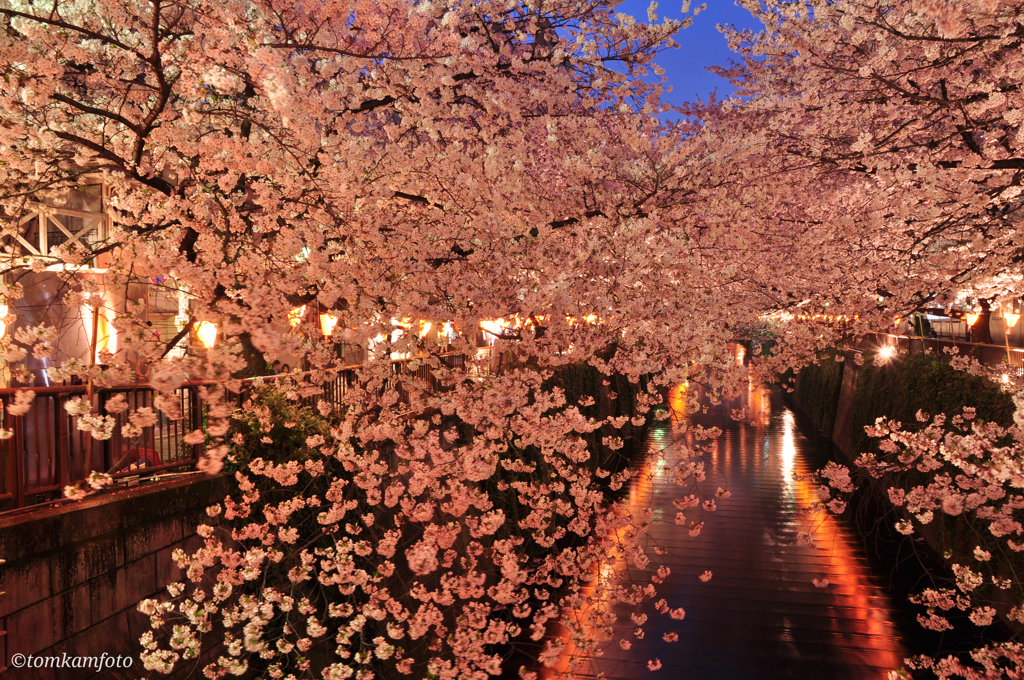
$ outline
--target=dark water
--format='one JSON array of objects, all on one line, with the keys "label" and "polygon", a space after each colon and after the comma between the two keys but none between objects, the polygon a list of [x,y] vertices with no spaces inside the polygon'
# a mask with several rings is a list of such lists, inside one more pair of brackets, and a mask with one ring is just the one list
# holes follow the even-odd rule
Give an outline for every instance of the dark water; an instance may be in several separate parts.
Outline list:
[{"label": "dark water", "polygon": [[[605,675],[609,678],[775,679],[792,678],[854,679],[886,677],[889,670],[901,668],[907,652],[900,630],[908,619],[902,595],[897,603],[885,592],[889,576],[873,573],[859,537],[846,523],[829,515],[800,512],[817,499],[818,483],[800,478],[826,463],[819,449],[799,431],[795,416],[767,391],[752,387],[746,399],[747,417],[740,423],[728,417],[736,402],[685,418],[670,428],[652,431],[645,472],[633,480],[628,497],[631,509],[653,508],[655,522],[650,532],[651,541],[669,551],[652,562],[649,572],[662,563],[673,570],[658,592],[673,607],[684,607],[687,615],[680,622],[661,615],[646,622],[643,639],[636,639],[633,626],[619,625],[601,656],[589,655],[571,672],[578,676]],[[701,489],[713,493],[718,486],[727,487],[733,496],[719,501],[716,512],[686,513],[706,523],[698,538],[671,522],[676,513],[672,501],[683,494],[669,474],[680,455],[673,439],[693,440],[682,432],[682,423],[721,427],[722,435],[710,445],[704,459],[712,469]],[[797,543],[798,532],[809,532],[818,546],[805,548]],[[673,630],[680,636],[677,642],[664,642],[662,635]],[[647,662],[660,659],[663,668],[652,674]],[[714,575],[706,584],[697,577],[707,569]],[[626,638],[633,644],[626,652],[617,641]],[[826,588],[815,587],[814,579],[828,579]]]}]

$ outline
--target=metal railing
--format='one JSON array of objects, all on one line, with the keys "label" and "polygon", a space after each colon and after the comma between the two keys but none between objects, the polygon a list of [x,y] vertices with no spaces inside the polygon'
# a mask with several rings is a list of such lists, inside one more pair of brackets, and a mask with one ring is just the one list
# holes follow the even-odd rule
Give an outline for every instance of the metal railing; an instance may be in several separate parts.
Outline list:
[{"label": "metal railing", "polygon": [[125,413],[108,414],[104,404],[117,393],[124,394],[132,409],[151,405],[156,392],[148,385],[143,384],[95,390],[94,406],[101,415],[112,415],[116,423],[112,438],[103,442],[93,439],[90,433],[77,430],[75,419],[64,408],[69,400],[88,395],[85,385],[32,388],[35,398],[30,411],[25,416],[12,416],[9,409],[15,394],[23,390],[0,389],[0,399],[5,407],[3,427],[13,431],[13,436],[0,442],[0,509],[17,508],[59,498],[66,486],[82,480],[93,470],[108,471],[119,477],[138,474],[135,470],[143,466],[148,474],[192,464],[197,458],[197,448],[183,444],[182,439],[187,432],[202,425],[198,402],[197,383],[186,383],[173,393],[181,402],[182,420],[170,420],[160,411],[158,421],[131,444],[122,438],[121,427],[127,422]]},{"label": "metal railing", "polygon": [[[25,416],[11,416],[9,408],[20,389],[0,389],[0,401],[4,406],[2,427],[13,431],[13,437],[0,441],[0,512],[53,501],[62,497],[64,487],[84,480],[91,471],[106,471],[116,479],[154,474],[193,466],[202,454],[203,444],[185,444],[184,435],[204,427],[205,407],[199,395],[199,388],[221,383],[193,381],[185,383],[171,394],[178,400],[181,418],[173,421],[155,407],[158,419],[155,425],[145,428],[138,438],[127,440],[120,433],[129,413],[141,407],[151,407],[158,392],[147,383],[95,389],[93,407],[97,413],[114,417],[115,425],[112,438],[101,441],[78,429],[74,418],[67,413],[65,405],[70,399],[87,396],[87,386],[80,385],[28,388],[36,394],[31,410]],[[399,376],[411,377],[432,393],[444,390],[424,356],[391,360],[391,376],[379,390],[398,389],[401,401],[407,401],[409,396]],[[359,365],[330,370],[319,394],[299,399],[301,405],[312,406],[321,399],[338,406],[357,383]],[[466,355],[449,352],[438,356],[445,366],[459,370],[472,369],[467,373],[472,377],[488,372],[488,366],[477,363],[467,367]],[[271,382],[286,376],[265,376],[242,380],[242,389],[232,397],[236,406],[241,407],[250,396],[253,382],[258,379]],[[106,412],[106,404],[119,393],[125,396],[130,410],[115,414]]]},{"label": "metal railing", "polygon": [[916,354],[930,351],[940,358],[948,360],[951,355],[945,350],[955,347],[960,355],[973,357],[983,364],[994,366],[1002,366],[1007,374],[1018,377],[1024,377],[1024,349],[1011,346],[976,343],[939,338],[926,338],[877,332],[868,334],[863,338],[862,348],[890,346],[901,352]]}]

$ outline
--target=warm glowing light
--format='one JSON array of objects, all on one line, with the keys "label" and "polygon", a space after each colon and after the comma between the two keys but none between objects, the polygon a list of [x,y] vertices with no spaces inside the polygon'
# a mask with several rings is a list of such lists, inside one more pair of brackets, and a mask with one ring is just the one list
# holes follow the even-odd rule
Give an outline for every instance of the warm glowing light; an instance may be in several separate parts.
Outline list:
[{"label": "warm glowing light", "polygon": [[6,330],[6,323],[2,320],[9,314],[9,309],[8,305],[4,304],[0,304],[0,338],[4,337]]},{"label": "warm glowing light", "polygon": [[688,387],[688,381],[679,386],[671,389],[669,393],[668,404],[670,410],[672,423],[678,423],[682,422],[686,415],[686,402]]},{"label": "warm glowing light", "polygon": [[428,334],[432,327],[432,323],[428,321],[419,320],[419,337],[422,338]]},{"label": "warm glowing light", "polygon": [[[112,309],[96,309],[91,305],[82,305],[81,310],[84,327],[89,344],[94,347],[95,351],[94,361],[98,361],[100,352],[105,351],[115,354],[117,350],[117,333],[112,321],[114,313]],[[92,337],[94,328],[96,332],[96,338]],[[95,319],[93,314],[97,315]]]},{"label": "warm glowing light", "polygon": [[894,326],[898,326],[900,322],[901,318],[901,317],[896,316],[894,320]]},{"label": "warm glowing light", "polygon": [[889,345],[882,347],[878,350],[878,356],[887,361],[894,357],[896,354],[896,347]]},{"label": "warm glowing light", "polygon": [[295,327],[300,324],[304,316],[307,307],[304,305],[290,311],[288,314],[288,319],[290,326]]},{"label": "warm glowing light", "polygon": [[1014,327],[1020,318],[1021,315],[1018,313],[1009,312],[1005,312],[1003,316],[1006,324],[1006,328],[1010,328]]},{"label": "warm glowing light", "polygon": [[328,314],[321,314],[319,318],[322,332],[325,337],[331,336],[338,322],[338,318],[336,316]]},{"label": "warm glowing light", "polygon": [[965,318],[967,325],[972,327],[977,321],[980,315],[976,313],[966,313]]},{"label": "warm glowing light", "polygon": [[503,317],[495,320],[488,319],[480,321],[480,328],[495,337],[502,335],[505,329],[509,327],[510,324]]},{"label": "warm glowing light", "polygon": [[208,321],[203,321],[196,327],[196,334],[203,346],[208,350],[213,349],[216,339],[217,333],[217,329],[216,325]]},{"label": "warm glowing light", "polygon": [[794,470],[796,457],[795,436],[795,418],[793,413],[788,409],[783,412],[783,437],[781,454],[782,464],[782,471],[788,491],[792,489],[794,480]]},{"label": "warm glowing light", "polygon": [[1008,384],[1010,382],[1010,378],[1008,374],[1005,373],[1001,375],[1001,379],[1004,384]]}]

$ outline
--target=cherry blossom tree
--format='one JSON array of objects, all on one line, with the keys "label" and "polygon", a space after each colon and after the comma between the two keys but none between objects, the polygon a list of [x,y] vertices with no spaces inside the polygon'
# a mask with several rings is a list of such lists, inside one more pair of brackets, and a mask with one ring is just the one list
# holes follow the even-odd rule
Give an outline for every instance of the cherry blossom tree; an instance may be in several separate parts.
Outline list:
[{"label": "cherry blossom tree", "polygon": [[757,194],[737,192],[737,205],[722,218],[756,220],[764,230],[785,228],[809,256],[800,262],[806,289],[812,311],[869,314],[874,325],[928,306],[947,306],[964,290],[977,298],[997,300],[1018,292],[1021,151],[1019,25],[1022,8],[1017,2],[869,2],[744,2],[765,25],[765,31],[726,31],[727,38],[740,55],[740,62],[717,72],[730,78],[745,101],[716,102],[694,111],[722,136],[746,140],[752,150],[744,184]]},{"label": "cherry blossom tree", "polygon": [[[894,318],[955,303],[977,304],[980,312],[1020,296],[1022,127],[1020,28],[1024,9],[1020,2],[888,2],[872,0],[841,2],[743,2],[765,25],[765,31],[726,31],[740,62],[718,71],[739,87],[739,98],[691,108],[712,135],[748,143],[746,166],[733,169],[733,200],[709,211],[715,220],[745,220],[761,233],[791,239],[803,256],[788,266],[780,261],[778,272],[795,283],[778,286],[780,309],[807,319],[780,340],[814,350],[854,340],[861,331],[891,329]],[[1015,623],[1019,618],[1020,583],[1011,575],[1020,543],[1019,467],[1024,454],[1017,427],[976,422],[971,408],[963,413],[919,415],[919,423],[878,422],[868,433],[879,438],[878,451],[856,462],[887,488],[890,501],[903,516],[896,528],[902,532],[927,531],[940,516],[983,528],[975,550],[947,555],[956,578],[950,588],[931,588],[912,598],[926,609],[920,623],[935,630],[949,629],[948,611],[964,611],[973,625],[988,626],[998,614]],[[976,650],[968,656],[912,660],[911,669],[929,669],[940,677],[1015,677],[1020,668],[1020,645],[1009,643]],[[841,513],[853,484],[848,469],[834,465],[822,471],[822,507]],[[957,358],[956,367],[988,376],[1011,392],[1019,389],[1016,377]]]},{"label": "cherry blossom tree", "polygon": [[[233,472],[239,490],[211,513],[199,554],[178,556],[190,583],[173,586],[170,601],[144,603],[158,633],[146,639],[146,664],[160,671],[198,655],[204,634],[227,631],[206,672],[213,677],[259,667],[279,676],[326,671],[331,678],[394,671],[455,678],[493,674],[501,663],[490,649],[524,630],[542,638],[547,623],[592,597],[595,625],[575,627],[577,648],[586,649],[585,630],[608,629],[614,601],[669,613],[651,583],[582,588],[609,533],[629,564],[644,565],[643,517],[624,517],[606,493],[629,476],[598,461],[622,445],[613,430],[645,426],[667,387],[692,379],[721,394],[747,384],[728,343],[756,334],[773,318],[790,320],[755,370],[768,379],[837,342],[964,293],[993,301],[1014,292],[1018,277],[1020,2],[748,2],[767,31],[728,34],[743,61],[724,72],[740,86],[743,98],[690,107],[680,122],[663,122],[655,58],[684,24],[617,15],[609,2],[254,2],[130,4],[84,0],[49,6],[9,1],[0,6],[0,164],[6,298],[15,299],[23,272],[64,264],[73,307],[97,294],[72,268],[95,257],[107,257],[106,285],[128,285],[152,271],[171,272],[191,298],[190,317],[179,338],[155,340],[139,309],[126,306],[115,321],[129,349],[150,362],[152,386],[168,395],[188,376],[206,378],[207,429],[188,435],[207,449],[200,469]],[[109,188],[113,227],[108,240],[20,258],[15,243],[29,204],[56,203],[85,178],[99,175]],[[253,354],[300,353],[311,369],[283,384],[284,399],[318,398],[340,362],[332,344],[340,340],[372,351],[342,405],[320,401],[317,417],[258,389],[241,414],[230,406]],[[549,383],[553,370],[580,363],[635,384],[635,411],[605,415]],[[66,364],[54,373],[111,385],[133,376],[123,356]],[[222,341],[205,356],[169,358],[167,351],[203,321],[217,324]],[[678,474],[689,490],[679,507],[715,507],[696,461]],[[308,323],[289,331],[289,313],[300,306],[337,318],[337,335],[327,339]],[[503,361],[491,375],[474,363],[475,336],[483,319]],[[107,437],[114,423],[84,400],[71,407],[94,436]],[[44,351],[51,331],[38,327],[11,352]],[[455,329],[444,346],[415,329],[419,320]],[[411,354],[418,374],[392,375],[390,353]],[[153,412],[130,413],[130,433],[152,424]],[[284,443],[291,459],[274,459],[263,449]],[[174,418],[174,402],[161,396],[155,406]],[[446,360],[453,351],[468,356],[468,369]],[[560,650],[550,642],[541,659],[552,663]]]},{"label": "cherry blossom tree", "polygon": [[[146,666],[165,672],[202,659],[208,677],[263,669],[271,676],[369,677],[376,672],[464,678],[498,673],[502,660],[493,649],[523,634],[540,641],[551,622],[589,602],[601,629],[609,627],[617,601],[681,618],[648,584],[627,584],[608,574],[584,589],[611,534],[626,565],[647,564],[642,541],[648,517],[632,517],[609,497],[633,473],[605,463],[621,446],[624,427],[643,428],[666,387],[690,377],[721,387],[742,379],[728,345],[738,327],[755,323],[763,306],[711,237],[689,218],[717,155],[684,146],[696,125],[660,123],[660,88],[643,79],[682,25],[675,21],[640,23],[602,3],[261,2],[128,4],[98,0],[43,7],[27,1],[2,4],[1,87],[5,297],[16,299],[22,272],[66,264],[70,307],[90,302],[97,290],[74,276],[75,265],[106,257],[105,285],[129,285],[153,271],[170,272],[192,299],[183,338],[200,322],[216,323],[221,341],[202,358],[167,356],[180,337],[158,342],[130,304],[115,321],[128,349],[148,359],[156,406],[169,418],[180,417],[170,393],[188,376],[205,379],[206,426],[185,441],[206,444],[200,470],[232,473],[238,489],[211,510],[199,553],[176,556],[186,575],[165,600],[143,603],[155,630],[144,639]],[[57,203],[87,175],[107,185],[114,226],[108,240],[20,258],[15,242],[30,204]],[[320,399],[315,414],[291,402],[320,395],[340,363],[331,343],[307,323],[289,332],[289,314],[302,305],[337,319],[338,337],[372,351],[341,404]],[[550,381],[554,369],[580,363],[632,386],[629,408],[605,416],[589,395],[572,403]],[[231,406],[249,345],[259,353],[301,353],[311,369],[266,392],[257,384],[241,412]],[[114,354],[101,362],[66,362],[52,373],[107,386],[132,377],[127,361]],[[678,507],[715,509],[700,463],[691,462],[676,475],[689,490]],[[115,423],[85,398],[68,408],[97,439],[108,438]],[[475,336],[484,319],[503,361],[491,375],[474,364]],[[446,347],[415,331],[418,320],[454,328]],[[153,410],[130,412],[125,438],[153,424]],[[406,375],[392,376],[391,352],[416,355]],[[554,664],[562,646],[549,639],[538,660]],[[38,350],[47,328],[12,346]],[[468,370],[445,359],[455,350],[468,357]],[[577,625],[576,648],[596,643]],[[101,488],[110,479],[97,472],[88,483]]]}]

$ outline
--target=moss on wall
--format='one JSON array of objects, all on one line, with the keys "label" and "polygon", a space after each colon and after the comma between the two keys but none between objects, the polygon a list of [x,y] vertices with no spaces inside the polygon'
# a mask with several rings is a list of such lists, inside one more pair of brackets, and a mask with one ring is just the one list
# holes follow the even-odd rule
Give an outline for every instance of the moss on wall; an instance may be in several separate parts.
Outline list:
[{"label": "moss on wall", "polygon": [[[864,433],[864,426],[873,424],[879,416],[888,416],[913,429],[918,409],[929,415],[945,413],[951,416],[960,413],[965,406],[975,407],[979,420],[992,421],[1004,426],[1011,425],[1014,408],[1011,397],[990,381],[952,368],[938,357],[928,354],[901,357],[882,366],[874,366],[869,356],[859,372],[852,416],[852,453],[857,454],[871,449],[874,443]],[[840,397],[845,363],[834,362],[832,351],[822,354],[819,363],[806,366],[796,376],[795,398],[799,407],[828,437],[832,433]]]},{"label": "moss on wall", "polygon": [[944,413],[951,416],[960,413],[964,406],[976,407],[978,419],[995,422],[1004,426],[1011,425],[1014,408],[1011,397],[988,380],[955,370],[935,355],[900,356],[897,360],[878,367],[866,361],[859,373],[852,417],[852,452],[856,454],[872,449],[875,442],[864,433],[864,426],[873,424],[878,417],[885,416],[899,421],[914,430],[918,409],[929,415]]},{"label": "moss on wall", "polygon": [[[869,355],[858,371],[851,418],[851,452],[854,456],[877,449],[877,440],[866,435],[864,428],[883,415],[900,422],[911,432],[923,426],[915,417],[919,410],[929,415],[944,413],[950,416],[960,413],[965,406],[975,407],[977,419],[1007,426],[1013,423],[1014,407],[1011,396],[986,379],[956,370],[933,354],[902,355],[882,366],[874,366]],[[992,578],[1005,578],[1024,569],[1024,555],[1007,551],[1004,542],[992,536],[988,529],[988,521],[978,519],[972,512],[954,516],[937,511],[932,521],[924,526],[903,508],[896,508],[896,516],[906,520],[914,519],[915,529],[937,555],[943,555],[948,563],[972,564],[972,568],[983,575],[984,583],[971,594],[975,603],[992,604],[1002,617],[1024,594],[1018,587],[1006,592],[994,589]],[[840,397],[844,364],[823,358],[818,364],[807,367],[797,375],[795,398],[798,406],[830,435]],[[868,485],[888,505],[887,489],[893,488],[907,491],[930,482],[936,474],[958,474],[955,468],[949,466],[926,474],[914,469],[869,481]],[[976,545],[992,553],[991,562],[980,562],[972,557]]]},{"label": "moss on wall", "polygon": [[800,409],[809,416],[821,431],[830,436],[833,431],[842,386],[844,363],[834,361],[835,351],[822,353],[818,363],[806,366],[796,376],[796,397]]}]

